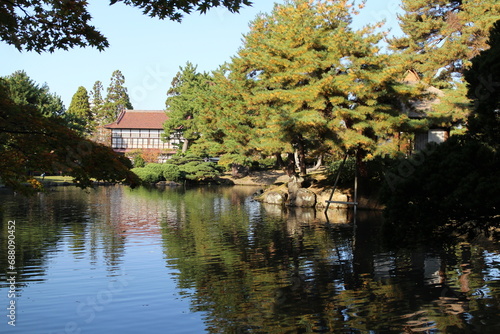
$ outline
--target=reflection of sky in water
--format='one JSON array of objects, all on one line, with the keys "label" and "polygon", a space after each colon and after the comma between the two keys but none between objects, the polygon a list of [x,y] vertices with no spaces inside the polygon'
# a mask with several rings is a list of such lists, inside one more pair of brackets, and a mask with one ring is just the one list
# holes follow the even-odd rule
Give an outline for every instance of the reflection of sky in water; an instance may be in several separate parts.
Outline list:
[{"label": "reflection of sky in water", "polygon": [[484,280],[487,281],[500,280],[500,254],[489,252],[485,250],[484,252],[483,250],[484,260],[487,267],[483,271],[484,276]]},{"label": "reflection of sky in water", "polygon": [[[487,321],[481,329],[498,322],[498,306],[489,298],[497,298],[500,281],[500,254],[492,251],[472,252],[470,268],[483,268],[483,272],[465,276],[459,262],[451,264],[447,291],[460,291],[460,276],[470,280],[469,306],[456,298],[442,298],[439,270],[445,258],[425,250],[395,251],[381,246],[379,237],[367,229],[362,219],[358,220],[358,229],[353,228],[344,212],[339,212],[334,221],[344,224],[326,224],[321,215],[312,216],[308,210],[283,210],[282,206],[266,207],[248,197],[254,192],[244,188],[238,195],[235,188],[214,195],[213,191],[194,189],[185,193],[174,189],[163,191],[130,190],[122,187],[100,188],[87,196],[77,189],[45,196],[60,214],[52,218],[52,235],[46,229],[28,230],[42,234],[41,251],[26,260],[19,293],[22,304],[23,328],[17,328],[19,333],[62,331],[68,322],[75,322],[83,333],[115,332],[126,333],[201,333],[214,326],[212,333],[227,332],[268,332],[277,333],[306,331],[303,321],[308,321],[317,332],[358,332],[367,333],[402,332],[405,325],[415,331],[437,333],[438,323],[447,324],[448,316],[460,322],[477,324],[476,319]],[[91,312],[90,300],[103,299],[93,321],[85,323]],[[194,227],[207,227],[206,231],[192,228],[194,220],[205,222]],[[6,300],[5,285],[0,290],[0,303]]]}]

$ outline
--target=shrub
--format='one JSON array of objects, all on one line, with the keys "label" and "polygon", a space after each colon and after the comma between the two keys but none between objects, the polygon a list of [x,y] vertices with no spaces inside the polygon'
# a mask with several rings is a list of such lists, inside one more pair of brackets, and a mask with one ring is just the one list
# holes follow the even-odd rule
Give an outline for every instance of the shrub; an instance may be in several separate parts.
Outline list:
[{"label": "shrub", "polygon": [[488,229],[489,226],[499,224],[498,207],[500,200],[500,161],[498,153],[482,143],[467,138],[463,136],[452,136],[449,140],[424,153],[400,162],[399,166],[391,171],[387,180],[384,199],[387,206],[386,212],[388,219],[387,225],[389,229],[394,230],[402,226],[413,227],[414,230],[432,232],[439,228],[451,228],[457,231],[461,228],[473,226],[480,229]]},{"label": "shrub", "polygon": [[169,160],[169,162],[164,164],[156,163],[148,163],[145,167],[131,169],[144,183],[155,183],[166,180],[171,181],[181,181],[185,179],[195,181],[204,181],[216,178],[221,175],[221,170],[214,162],[205,162],[201,157],[191,156],[187,156]]},{"label": "shrub", "polygon": [[180,181],[181,179],[181,173],[179,167],[175,165],[167,163],[163,165],[163,174],[162,174],[165,180],[170,181]]},{"label": "shrub", "polygon": [[253,162],[252,165],[252,169],[257,170],[271,170],[275,168],[277,163],[277,161],[276,157],[266,157],[268,158],[263,158]]},{"label": "shrub", "polygon": [[192,161],[188,163],[180,166],[179,165],[179,169],[185,179],[196,181],[204,181],[208,180],[213,179],[221,175],[220,171],[215,164],[211,162],[196,161]]},{"label": "shrub", "polygon": [[144,183],[156,183],[162,180],[163,176],[160,174],[151,169],[149,169],[146,167],[142,167],[138,168],[133,168],[131,171],[137,175]]},{"label": "shrub", "polygon": [[[341,186],[346,186],[344,185],[352,186],[354,180],[355,172],[355,165],[356,165],[354,157],[350,157],[346,159],[346,160],[339,177],[338,185]],[[343,159],[341,159],[331,163],[328,167],[327,172],[327,176],[331,183],[335,181],[343,161]]]},{"label": "shrub", "polygon": [[141,155],[135,155],[133,158],[133,166],[137,168],[145,167],[145,161],[142,157]]}]

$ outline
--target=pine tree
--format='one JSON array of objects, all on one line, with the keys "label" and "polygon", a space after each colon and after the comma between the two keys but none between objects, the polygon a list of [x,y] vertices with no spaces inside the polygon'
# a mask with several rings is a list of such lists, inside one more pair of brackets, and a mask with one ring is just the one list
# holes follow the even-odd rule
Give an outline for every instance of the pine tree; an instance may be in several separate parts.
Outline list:
[{"label": "pine tree", "polygon": [[124,86],[125,82],[125,78],[121,71],[115,70],[112,74],[110,85],[107,89],[107,95],[103,107],[103,114],[104,118],[107,122],[111,122],[115,120],[119,116],[120,112],[126,109],[133,109],[130,99],[127,92],[127,88]]},{"label": "pine tree", "polygon": [[497,78],[500,78],[500,21],[497,21],[491,31],[490,39],[488,43],[490,48],[482,52],[472,60],[472,66],[465,76],[468,83],[468,95],[474,102],[474,110],[471,114],[468,121],[468,129],[470,134],[481,142],[485,143],[493,148],[498,152],[500,148],[500,83]]},{"label": "pine tree", "polygon": [[89,134],[92,132],[93,124],[93,117],[89,101],[88,91],[82,86],[80,86],[75,94],[73,95],[72,100],[68,109],[66,112],[66,117],[73,126],[76,129],[82,134]]},{"label": "pine tree", "polygon": [[186,152],[191,142],[199,138],[200,134],[200,129],[198,125],[198,117],[202,104],[201,96],[203,95],[203,91],[207,89],[210,79],[208,73],[197,73],[197,67],[188,61],[185,67],[180,67],[180,70],[173,79],[170,88],[167,93],[166,107],[169,119],[164,123],[165,132],[168,137],[181,134],[184,140],[182,152]]},{"label": "pine tree", "polygon": [[441,89],[441,93],[437,100],[432,94],[428,98],[435,101],[430,109],[426,111],[427,123],[434,126],[447,127],[464,126],[471,108],[466,97],[467,90],[463,78],[463,73],[471,66],[471,59],[489,47],[487,43],[490,29],[495,21],[500,19],[500,3],[495,0],[478,1],[474,0],[403,0],[403,6],[404,14],[400,16],[400,24],[405,36],[389,40],[392,49],[396,52],[394,56],[395,61],[400,62],[408,70],[416,71],[427,88],[433,86]]},{"label": "pine tree", "polygon": [[217,156],[221,158],[218,164],[230,165],[236,168],[241,165],[246,166],[250,164],[253,158],[258,158],[262,155],[250,144],[255,133],[252,116],[247,110],[247,104],[244,97],[246,93],[240,81],[234,79],[229,64],[224,64],[217,70],[212,72],[210,84],[200,97],[202,109],[197,118],[202,135],[193,146],[191,150],[201,155]]},{"label": "pine tree", "polygon": [[350,25],[354,14],[353,5],[350,1],[319,1],[295,0],[281,5],[277,4],[271,14],[261,14],[251,25],[251,31],[244,39],[244,45],[233,61],[234,75],[249,93],[245,97],[248,112],[252,117],[256,131],[251,144],[257,149],[269,154],[286,153],[290,156],[296,149],[299,153],[301,174],[306,174],[305,159],[308,149],[319,150],[326,148],[361,153],[361,157],[369,157],[373,155],[394,153],[397,149],[393,136],[410,122],[400,111],[400,104],[412,96],[412,88],[398,82],[403,73],[401,68],[391,64],[389,56],[380,52],[378,45],[383,35],[374,33],[374,27],[367,27],[355,32]]},{"label": "pine tree", "polygon": [[393,50],[401,52],[405,57],[407,69],[416,70],[424,81],[442,88],[450,86],[450,81],[455,77],[462,74],[470,65],[470,60],[488,47],[487,42],[490,29],[495,21],[500,20],[500,3],[496,0],[478,1],[473,0],[402,0],[403,15],[399,17],[404,36],[389,40]]}]

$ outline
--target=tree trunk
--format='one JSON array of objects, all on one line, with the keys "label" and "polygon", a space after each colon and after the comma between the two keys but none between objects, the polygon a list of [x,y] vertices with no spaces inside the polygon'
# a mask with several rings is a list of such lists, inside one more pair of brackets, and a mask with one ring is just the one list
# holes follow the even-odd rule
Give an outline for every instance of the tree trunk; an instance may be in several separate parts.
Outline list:
[{"label": "tree trunk", "polygon": [[287,166],[285,167],[285,171],[289,177],[296,175],[295,170],[295,164],[294,153],[288,153],[288,157]]},{"label": "tree trunk", "polygon": [[300,176],[305,176],[307,175],[307,171],[305,159],[305,149],[302,137],[300,138],[299,138],[297,147],[298,155],[298,164]]},{"label": "tree trunk", "polygon": [[320,154],[317,159],[316,165],[312,168],[311,167],[310,172],[312,171],[316,171],[317,170],[322,166],[323,158],[323,154]]},{"label": "tree trunk", "polygon": [[285,164],[281,156],[281,153],[275,153],[276,161],[275,169],[278,169],[285,168]]},{"label": "tree trunk", "polygon": [[300,168],[300,164],[299,151],[296,149],[294,152],[294,157],[295,165]]},{"label": "tree trunk", "polygon": [[187,150],[189,145],[189,141],[188,139],[184,139],[184,141],[182,147],[182,153],[186,153]]},{"label": "tree trunk", "polygon": [[362,160],[365,158],[366,154],[365,150],[359,149],[356,152],[356,167],[358,171],[358,175],[363,178],[367,178],[368,176],[368,172],[366,162]]}]

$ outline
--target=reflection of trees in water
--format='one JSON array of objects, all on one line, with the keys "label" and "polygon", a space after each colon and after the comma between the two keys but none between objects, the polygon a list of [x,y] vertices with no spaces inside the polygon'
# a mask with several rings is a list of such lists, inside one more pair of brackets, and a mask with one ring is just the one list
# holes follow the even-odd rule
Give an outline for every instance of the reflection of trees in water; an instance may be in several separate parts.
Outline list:
[{"label": "reflection of trees in water", "polygon": [[[164,231],[165,251],[169,259],[168,265],[178,270],[176,277],[178,285],[192,300],[192,310],[206,312],[207,331],[214,333],[229,332],[235,333],[256,332],[275,333],[298,332],[356,332],[373,331],[395,333],[418,331],[464,332],[489,331],[480,315],[483,311],[490,317],[486,322],[491,324],[498,319],[498,290],[489,302],[478,293],[487,282],[483,281],[484,260],[479,247],[458,244],[446,249],[425,245],[419,248],[395,249],[382,242],[379,216],[360,211],[355,229],[351,224],[326,223],[321,214],[310,210],[294,210],[261,205],[261,218],[250,217],[250,209],[232,199],[231,206],[221,209],[220,198],[205,196],[185,199],[185,220],[177,226],[167,225]],[[212,206],[217,208],[216,213],[206,211]],[[199,204],[207,199],[208,204]]]},{"label": "reflection of trees in water", "polygon": [[[47,260],[51,253],[68,250],[74,258],[79,260],[89,257],[92,265],[96,265],[99,254],[104,258],[110,272],[118,270],[124,250],[124,239],[110,227],[110,221],[104,217],[109,216],[111,204],[109,199],[113,188],[100,188],[96,190],[84,191],[71,187],[59,187],[29,198],[6,193],[2,194],[1,207],[2,222],[0,234],[0,247],[7,250],[7,220],[16,220],[16,269],[20,286],[25,282],[44,281],[47,268]],[[0,267],[7,268],[8,253],[0,251]]]}]

